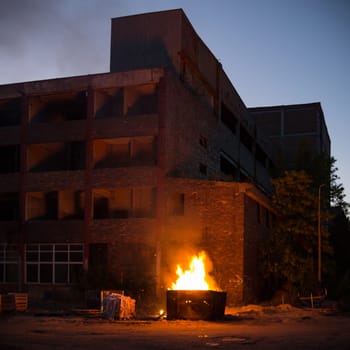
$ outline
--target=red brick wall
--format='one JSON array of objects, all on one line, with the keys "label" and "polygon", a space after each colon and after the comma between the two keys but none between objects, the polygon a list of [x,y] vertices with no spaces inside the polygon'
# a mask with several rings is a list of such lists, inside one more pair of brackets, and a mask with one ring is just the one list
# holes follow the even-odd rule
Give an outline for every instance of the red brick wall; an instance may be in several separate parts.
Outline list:
[{"label": "red brick wall", "polygon": [[[168,182],[167,192],[185,192],[185,209],[184,216],[166,217],[165,234],[162,241],[163,245],[163,278],[165,287],[169,287],[169,283],[174,281],[176,264],[186,261],[187,256],[197,253],[202,249],[206,251],[212,261],[213,267],[212,273],[220,288],[228,293],[228,304],[241,304],[247,299],[258,298],[261,285],[256,279],[260,279],[258,269],[257,249],[262,238],[268,231],[266,227],[256,223],[256,202],[245,195],[246,189],[244,185],[236,183],[212,182],[197,180],[173,179]],[[265,200],[262,195],[261,201]]]}]

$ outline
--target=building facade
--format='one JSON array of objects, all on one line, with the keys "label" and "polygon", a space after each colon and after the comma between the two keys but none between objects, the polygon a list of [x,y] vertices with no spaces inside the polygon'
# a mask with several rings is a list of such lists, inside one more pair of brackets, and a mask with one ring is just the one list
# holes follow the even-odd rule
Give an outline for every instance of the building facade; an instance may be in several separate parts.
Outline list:
[{"label": "building facade", "polygon": [[331,144],[321,104],[317,103],[311,103],[288,105],[276,106],[256,107],[248,109],[251,115],[254,119],[257,127],[267,136],[274,145],[274,150],[272,156],[275,161],[279,161],[288,171],[297,168],[298,158],[302,157],[303,153],[307,153],[314,156],[320,154],[324,154],[330,157],[331,153]]},{"label": "building facade", "polygon": [[53,290],[71,293],[78,286],[89,288],[106,286],[138,290],[149,289],[161,298],[175,278],[176,264],[181,263],[190,255],[205,249],[213,263],[213,275],[222,289],[228,291],[228,303],[253,302],[261,297],[264,283],[258,268],[259,244],[268,234],[273,215],[269,202],[271,191],[270,175],[273,153],[271,141],[263,135],[217,60],[195,32],[182,10],[167,11],[112,19],[111,72],[107,73],[4,85],[0,86],[0,245],[0,287],[2,291],[21,290],[40,297]]}]

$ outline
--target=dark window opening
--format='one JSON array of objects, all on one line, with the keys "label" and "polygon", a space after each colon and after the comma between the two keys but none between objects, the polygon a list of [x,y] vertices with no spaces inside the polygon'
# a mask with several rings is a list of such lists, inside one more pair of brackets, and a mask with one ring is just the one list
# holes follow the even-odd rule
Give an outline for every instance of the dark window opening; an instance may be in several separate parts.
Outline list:
[{"label": "dark window opening", "polygon": [[230,129],[232,133],[236,134],[237,120],[237,119],[233,113],[227,108],[225,104],[222,103],[221,106],[221,120],[223,123],[225,125]]},{"label": "dark window opening", "polygon": [[243,145],[249,150],[252,151],[253,147],[253,139],[252,137],[245,128],[241,125],[240,128],[240,140]]},{"label": "dark window opening", "polygon": [[66,155],[67,159],[66,166],[66,170],[80,170],[85,168],[85,161],[86,157],[85,152],[85,142],[81,141],[74,141],[66,145]]},{"label": "dark window opening", "polygon": [[10,192],[6,193],[1,193],[0,196],[0,221],[14,221],[18,220],[19,216],[19,197],[18,193],[13,192]]},{"label": "dark window opening", "polygon": [[264,166],[266,166],[266,161],[267,157],[266,154],[259,145],[256,145],[256,150],[255,154],[256,160],[262,164]]},{"label": "dark window opening", "polygon": [[118,88],[116,89],[110,89],[100,90],[96,91],[96,109],[95,118],[97,119],[112,118],[124,115],[123,114],[123,101],[124,97],[123,88]]},{"label": "dark window opening", "polygon": [[230,177],[233,180],[235,180],[237,175],[237,171],[238,171],[237,167],[226,158],[227,157],[220,156],[220,169],[223,174]]},{"label": "dark window opening", "polygon": [[139,138],[99,139],[94,140],[93,149],[94,147],[94,166],[96,169],[101,168],[113,168],[127,166],[137,166],[152,165],[156,164],[156,143],[154,137],[137,137]]},{"label": "dark window opening", "polygon": [[27,209],[26,218],[29,220],[57,220],[58,216],[58,192],[28,192],[27,195],[27,206],[26,211]]},{"label": "dark window opening", "polygon": [[86,119],[87,109],[87,95],[85,91],[75,94],[68,94],[48,96],[42,96],[37,98],[33,98],[31,102],[31,109],[33,112],[31,119],[31,123],[53,123],[65,121],[80,120]]},{"label": "dark window opening", "polygon": [[29,145],[27,149],[27,156],[28,170],[31,172],[60,171],[85,169],[85,141],[74,141],[69,143],[58,143],[36,144]]},{"label": "dark window opening", "polygon": [[19,145],[8,145],[4,146],[0,146],[0,173],[10,173],[19,172],[20,168],[20,149]]},{"label": "dark window opening", "polygon": [[99,219],[108,218],[109,216],[108,211],[109,213],[108,206],[108,198],[104,197],[97,197],[99,198],[94,198],[94,211],[93,209],[94,215],[94,219]]},{"label": "dark window opening", "polygon": [[147,84],[143,85],[131,86],[124,88],[124,111],[126,115],[132,115],[153,114],[157,113],[158,107],[158,96],[157,85],[153,84]]},{"label": "dark window opening", "polygon": [[0,100],[0,127],[15,126],[19,126],[21,122],[22,106],[21,99],[19,98],[14,98],[16,99],[4,100]]},{"label": "dark window opening", "polygon": [[58,215],[59,219],[66,220],[81,220],[84,218],[85,196],[85,192],[81,191],[64,190],[59,192],[58,203],[59,208],[58,209]]},{"label": "dark window opening", "polygon": [[155,213],[155,199],[156,197],[154,188],[146,187],[148,188],[135,188],[131,189],[127,188],[107,189],[94,189],[94,214],[94,219],[112,219],[117,218],[140,217],[154,217]]}]

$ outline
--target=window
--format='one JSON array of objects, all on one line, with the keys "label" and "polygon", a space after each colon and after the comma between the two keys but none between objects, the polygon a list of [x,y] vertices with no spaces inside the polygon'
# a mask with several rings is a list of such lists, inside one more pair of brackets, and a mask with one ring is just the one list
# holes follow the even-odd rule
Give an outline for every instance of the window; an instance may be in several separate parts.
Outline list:
[{"label": "window", "polygon": [[18,278],[18,263],[19,255],[18,250],[16,245],[6,244],[0,244],[0,283],[16,283]]},{"label": "window", "polygon": [[226,125],[233,134],[236,134],[237,123],[237,119],[233,113],[228,109],[225,104],[222,104],[221,107],[221,120],[224,125]]},{"label": "window", "polygon": [[252,151],[253,147],[253,139],[252,137],[245,128],[241,125],[240,128],[240,140],[243,145],[249,150]]},{"label": "window", "polygon": [[81,141],[74,141],[65,143],[59,142],[55,142],[39,144],[31,144],[27,146],[27,169],[31,172],[61,171],[70,170],[77,170],[85,168],[85,142]]},{"label": "window", "polygon": [[26,266],[26,283],[51,283],[55,284],[64,283],[76,283],[80,282],[83,270],[83,244],[34,244],[26,246],[25,264]]},{"label": "window", "polygon": [[0,221],[14,221],[18,219],[19,215],[19,194],[16,192],[6,192],[0,194]]},{"label": "window", "polygon": [[26,212],[26,220],[57,220],[58,206],[58,192],[28,192],[26,196],[27,205]]},{"label": "window", "polygon": [[78,120],[82,120],[86,118],[87,106],[87,95],[86,91],[81,91],[76,93],[50,94],[46,96],[42,95],[37,97],[31,97],[31,104],[29,120],[33,123],[58,123],[66,121]]},{"label": "window", "polygon": [[0,127],[17,126],[19,126],[21,121],[22,107],[22,105],[21,98],[16,98],[12,99],[0,100]]},{"label": "window", "polygon": [[155,141],[154,137],[140,137],[136,138],[132,138],[96,139],[93,144],[94,164],[94,168],[114,168],[122,166],[149,165],[155,164],[156,160],[156,156]]},{"label": "window", "polygon": [[11,173],[18,172],[20,168],[20,149],[19,145],[3,145],[5,146],[0,146],[0,157],[1,161],[0,168],[0,173]]},{"label": "window", "polygon": [[232,160],[225,156],[221,155],[220,156],[220,171],[231,180],[235,180],[237,175],[236,175],[238,170],[237,169]]},{"label": "window", "polygon": [[255,157],[257,161],[258,161],[264,166],[266,166],[266,158],[267,158],[266,154],[259,145],[256,145]]},{"label": "window", "polygon": [[126,218],[131,217],[153,217],[155,214],[155,188],[147,187],[143,188],[140,187],[136,188],[126,188],[104,189],[94,189],[93,194],[93,205],[94,219]]}]

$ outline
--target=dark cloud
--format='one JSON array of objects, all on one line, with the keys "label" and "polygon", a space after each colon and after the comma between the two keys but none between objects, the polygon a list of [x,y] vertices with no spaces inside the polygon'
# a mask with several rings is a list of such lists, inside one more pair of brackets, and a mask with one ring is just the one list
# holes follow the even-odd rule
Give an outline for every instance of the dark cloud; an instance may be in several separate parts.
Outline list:
[{"label": "dark cloud", "polygon": [[[109,67],[110,18],[123,15],[128,8],[127,1],[115,0],[86,0],[82,1],[74,0],[0,0],[0,64],[10,62],[17,63],[25,73],[23,79],[16,76],[16,67],[8,68],[14,71],[8,75],[12,81],[30,80],[61,76],[83,74],[106,71]],[[33,76],[41,70],[42,74]],[[5,83],[3,75],[1,83]]]}]

